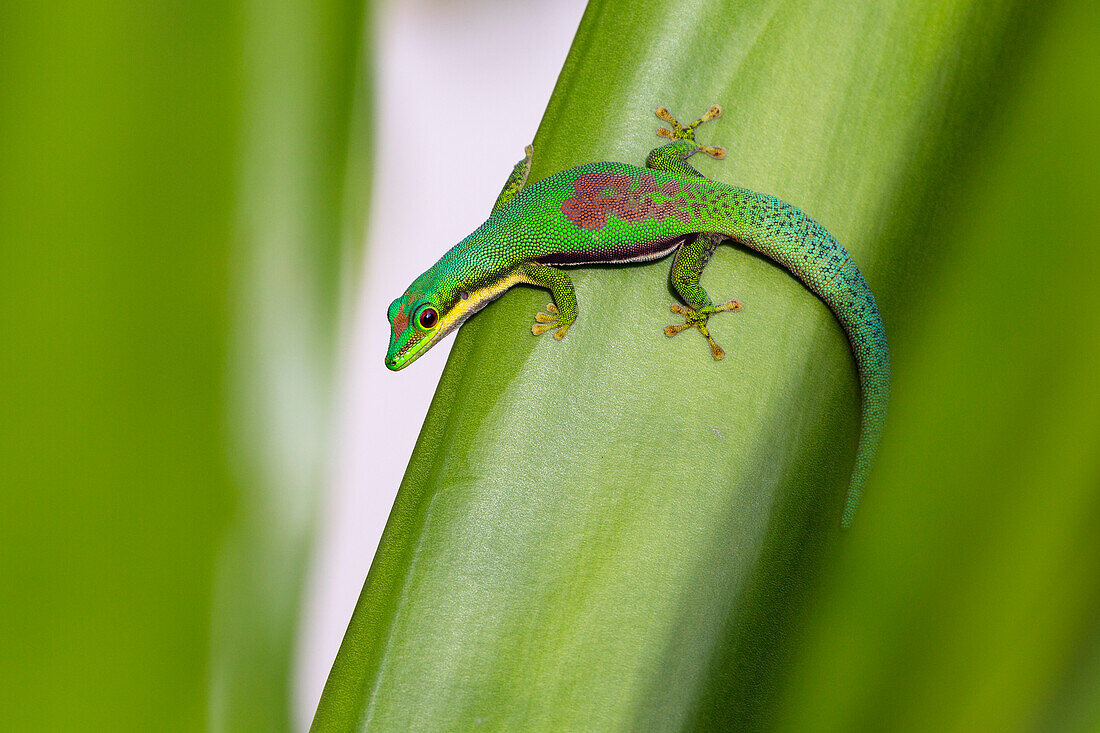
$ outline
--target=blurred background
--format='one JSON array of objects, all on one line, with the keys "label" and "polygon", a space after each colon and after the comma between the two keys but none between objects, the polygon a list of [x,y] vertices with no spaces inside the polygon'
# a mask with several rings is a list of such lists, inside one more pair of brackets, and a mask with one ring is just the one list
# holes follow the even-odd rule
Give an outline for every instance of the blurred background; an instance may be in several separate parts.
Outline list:
[{"label": "blurred background", "polygon": [[584,2],[417,2],[4,3],[0,9],[0,188],[3,444],[0,448],[0,626],[0,709],[13,730],[303,730],[308,727],[450,346],[444,344],[395,390],[382,363],[388,332],[385,308],[415,275],[483,220],[512,166],[532,139],[584,8]]},{"label": "blurred background", "polygon": [[[0,713],[11,730],[306,730],[346,626],[450,346],[439,346],[412,370],[390,375],[383,367],[386,306],[413,278],[484,219],[505,177],[538,127],[586,4],[580,0],[355,2],[9,2],[0,4],[0,668]],[[885,498],[878,511],[908,524],[895,543],[853,546],[819,587],[820,621],[804,631],[808,667],[845,690],[859,689],[876,664],[838,674],[850,657],[886,663],[908,649],[883,618],[908,619],[916,606],[962,598],[939,654],[921,659],[927,678],[979,689],[961,720],[979,721],[1011,689],[1038,700],[1044,715],[1020,723],[1020,729],[1100,730],[1100,630],[1100,386],[1100,329],[1095,322],[1098,145],[1096,13],[1085,2],[1054,3],[1004,56],[1017,66],[960,166],[956,208],[930,224],[937,236],[971,246],[914,264],[929,303],[954,302],[957,318],[935,309],[932,329],[914,305],[901,327],[923,359],[900,373],[896,417],[920,438],[887,454],[893,477],[920,475],[932,482],[918,502]],[[942,598],[905,593],[897,570],[923,552],[937,552]],[[991,643],[1035,629],[1002,666],[982,667],[979,651],[956,642],[982,627],[997,627]],[[875,700],[854,693],[827,700],[809,677],[792,682],[791,699],[870,709],[892,697],[894,688],[880,679]],[[880,648],[838,644],[829,633],[856,617],[891,641]],[[812,726],[817,707],[792,706],[787,723]],[[926,699],[946,699],[930,681]]]}]

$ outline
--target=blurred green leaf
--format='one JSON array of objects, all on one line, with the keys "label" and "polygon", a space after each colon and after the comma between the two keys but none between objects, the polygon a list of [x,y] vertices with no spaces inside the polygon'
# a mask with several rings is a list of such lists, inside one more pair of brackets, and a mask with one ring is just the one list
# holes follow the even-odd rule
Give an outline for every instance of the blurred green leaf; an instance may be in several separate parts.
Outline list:
[{"label": "blurred green leaf", "polygon": [[0,247],[0,388],[3,394],[0,448],[0,541],[3,545],[0,590],[0,672],[5,726],[12,730],[196,730],[207,720],[210,606],[216,547],[236,509],[236,487],[225,456],[225,377],[239,85],[236,74],[239,28],[231,5],[199,4],[182,17],[168,5],[141,3],[4,3],[0,7]]},{"label": "blurred green leaf", "polygon": [[[34,2],[0,2],[0,518],[0,705],[6,730],[171,730],[285,728],[294,615],[324,417],[341,242],[354,240],[354,223],[340,212],[363,162],[348,152],[348,123],[358,60],[362,3]],[[240,596],[214,590],[217,572]],[[301,470],[284,476],[288,452]],[[292,267],[295,277],[279,279],[269,273]],[[222,621],[216,645],[212,638],[214,614]],[[279,516],[249,514],[278,506]],[[225,555],[226,536],[237,554]],[[293,392],[275,394],[288,381]]]},{"label": "blurred green leaf", "polygon": [[365,130],[367,79],[362,66],[363,0],[270,3],[256,0],[244,4],[244,136],[239,156],[242,178],[238,225],[238,284],[231,372],[235,458],[249,471],[236,521],[222,550],[213,616],[212,722],[220,730],[273,732],[291,725],[291,688],[299,605],[317,495],[328,450],[329,407],[340,273],[356,272],[367,194],[365,182],[370,139]]},{"label": "blurred green leaf", "polygon": [[1084,44],[1084,3],[1058,13],[1019,3],[721,3],[592,2],[537,135],[534,177],[595,159],[640,161],[654,144],[652,109],[660,103],[687,118],[720,101],[727,113],[700,133],[705,142],[728,146],[728,160],[700,164],[708,176],[776,194],[806,209],[848,246],[879,298],[897,363],[896,400],[883,455],[852,533],[840,534],[837,521],[856,442],[856,375],[843,335],[826,308],[780,268],[740,250],[721,249],[703,280],[715,298],[740,297],[746,310],[713,323],[730,356],[715,364],[698,338],[667,339],[667,265],[576,270],[581,317],[563,343],[531,338],[527,326],[546,294],[516,289],[464,327],[458,338],[314,721],[314,729],[553,730],[786,729],[1003,729],[1069,720],[1083,726],[1096,707],[1080,700],[1097,666],[1073,647],[1095,625],[1097,602],[1097,505],[1097,338],[1088,307],[1098,256],[1079,244],[1097,238],[1088,208],[1097,188],[1075,189],[1095,161],[1095,108],[1081,101],[1060,111],[1070,140],[1044,134],[1054,106],[1095,84],[1095,47]]}]

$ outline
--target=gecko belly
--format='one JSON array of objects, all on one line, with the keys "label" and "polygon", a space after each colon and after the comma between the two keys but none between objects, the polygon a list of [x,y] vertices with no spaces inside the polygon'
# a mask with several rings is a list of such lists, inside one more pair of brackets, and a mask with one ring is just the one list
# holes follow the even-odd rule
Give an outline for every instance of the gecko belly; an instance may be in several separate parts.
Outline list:
[{"label": "gecko belly", "polygon": [[667,256],[684,244],[690,243],[699,235],[694,233],[667,238],[590,250],[568,251],[557,252],[541,256],[531,261],[536,264],[555,266],[577,266],[597,264],[619,264],[651,262]]}]

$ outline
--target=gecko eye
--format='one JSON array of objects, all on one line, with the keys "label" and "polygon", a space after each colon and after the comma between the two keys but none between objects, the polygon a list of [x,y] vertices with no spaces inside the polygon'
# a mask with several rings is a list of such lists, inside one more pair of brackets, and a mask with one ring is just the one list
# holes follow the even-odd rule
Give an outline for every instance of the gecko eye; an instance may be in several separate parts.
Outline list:
[{"label": "gecko eye", "polygon": [[438,317],[437,311],[431,307],[426,307],[420,311],[418,318],[419,325],[424,329],[430,329],[437,323]]}]

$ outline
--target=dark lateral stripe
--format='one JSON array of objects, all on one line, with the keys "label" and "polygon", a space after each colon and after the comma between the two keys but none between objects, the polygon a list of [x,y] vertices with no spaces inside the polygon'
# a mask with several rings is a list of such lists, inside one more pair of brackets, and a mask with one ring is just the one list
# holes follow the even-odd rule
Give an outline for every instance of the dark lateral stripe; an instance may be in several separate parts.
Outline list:
[{"label": "dark lateral stripe", "polygon": [[680,246],[694,240],[698,234],[689,234],[646,242],[603,249],[552,253],[532,260],[535,264],[550,265],[569,265],[608,264],[651,261],[666,256]]}]

